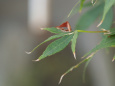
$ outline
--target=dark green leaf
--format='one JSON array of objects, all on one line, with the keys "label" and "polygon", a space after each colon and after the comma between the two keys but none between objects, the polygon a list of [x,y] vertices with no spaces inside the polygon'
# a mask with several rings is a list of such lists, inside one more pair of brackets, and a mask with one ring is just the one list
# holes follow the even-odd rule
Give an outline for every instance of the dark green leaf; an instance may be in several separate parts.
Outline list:
[{"label": "dark green leaf", "polygon": [[35,61],[38,61],[46,57],[54,54],[64,49],[69,43],[73,37],[73,33],[72,35],[66,35],[63,37],[59,39],[58,39],[50,44],[48,46],[41,56]]}]

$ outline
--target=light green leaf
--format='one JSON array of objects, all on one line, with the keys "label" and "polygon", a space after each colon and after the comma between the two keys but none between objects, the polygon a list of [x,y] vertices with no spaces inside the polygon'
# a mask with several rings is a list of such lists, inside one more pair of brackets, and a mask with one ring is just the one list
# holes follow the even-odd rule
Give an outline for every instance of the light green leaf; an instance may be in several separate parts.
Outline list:
[{"label": "light green leaf", "polygon": [[85,57],[96,51],[97,51],[103,48],[112,47],[115,45],[115,35],[113,35],[109,37],[107,36],[104,38],[103,39],[100,44],[99,44],[89,52],[82,57]]},{"label": "light green leaf", "polygon": [[73,33],[72,35],[66,35],[63,37],[59,39],[58,39],[50,44],[48,46],[41,56],[36,60],[34,61],[38,61],[46,57],[54,54],[64,49],[69,43],[73,37]]},{"label": "light green leaf", "polygon": [[85,64],[84,70],[83,73],[83,82],[85,82],[85,75],[87,67],[92,58],[90,58]]},{"label": "light green leaf", "polygon": [[42,28],[42,30],[46,30],[52,33],[58,34],[63,33],[61,30],[54,27],[50,28]]},{"label": "light green leaf", "polygon": [[106,15],[106,16],[103,22],[100,27],[101,28],[103,28],[107,30],[110,29],[111,25],[112,25],[113,17],[113,9],[111,8]]},{"label": "light green leaf", "polygon": [[75,11],[75,9],[78,13],[78,5],[80,2],[80,0],[75,4],[75,5],[70,12],[67,17],[70,17]]},{"label": "light green leaf", "polygon": [[60,84],[64,76],[70,72],[74,69],[78,68],[82,63],[86,62],[91,58],[94,53],[90,56],[89,56],[74,66],[72,67],[68,70],[60,77],[59,84]]},{"label": "light green leaf", "polygon": [[75,29],[85,30],[86,29],[93,23],[102,12],[103,10],[103,6],[105,5],[101,4],[99,5],[94,7],[90,10],[82,15],[78,21],[76,26]]},{"label": "light green leaf", "polygon": [[77,38],[78,36],[78,32],[76,31],[75,30],[74,35],[71,42],[72,42],[71,47],[75,60],[76,58],[75,50]]},{"label": "light green leaf", "polygon": [[30,54],[37,49],[40,45],[44,44],[44,43],[57,38],[61,37],[65,35],[67,35],[67,33],[63,33],[61,34],[52,36],[47,39],[43,42],[38,45],[30,52],[25,52],[28,54]]},{"label": "light green leaf", "polygon": [[81,13],[85,0],[79,0],[81,1],[80,6],[80,11]]},{"label": "light green leaf", "polygon": [[83,82],[85,82],[85,75],[86,69],[89,63],[93,57],[95,55],[97,51],[92,53],[85,59],[89,58],[88,59],[85,65],[83,73]]},{"label": "light green leaf", "polygon": [[[80,2],[80,0],[76,3],[76,4],[72,9],[70,12],[67,17],[68,18],[78,13],[78,12],[80,8],[80,6],[78,5]],[[88,7],[92,5],[90,2],[87,2],[86,4],[85,2],[82,8],[84,8]]]},{"label": "light green leaf", "polygon": [[115,0],[105,0],[105,3],[104,10],[102,19],[103,21],[106,15],[110,9],[115,3]]}]

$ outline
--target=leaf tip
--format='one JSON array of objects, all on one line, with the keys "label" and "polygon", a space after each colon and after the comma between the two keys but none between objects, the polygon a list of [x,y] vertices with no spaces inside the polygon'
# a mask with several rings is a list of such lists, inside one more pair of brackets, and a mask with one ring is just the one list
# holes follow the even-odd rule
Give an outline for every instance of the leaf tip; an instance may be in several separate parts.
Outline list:
[{"label": "leaf tip", "polygon": [[33,52],[29,52],[25,51],[26,54],[31,54]]},{"label": "leaf tip", "polygon": [[83,10],[79,10],[80,15],[82,11]]},{"label": "leaf tip", "polygon": [[73,54],[76,61],[76,53],[74,52]]},{"label": "leaf tip", "polygon": [[42,30],[44,30],[44,28],[39,28]]},{"label": "leaf tip", "polygon": [[113,57],[112,62],[114,62],[115,60],[115,59]]},{"label": "leaf tip", "polygon": [[37,60],[31,60],[36,62],[39,61],[40,61],[40,59],[35,59]]},{"label": "leaf tip", "polygon": [[58,85],[59,84],[60,84],[62,80],[65,75],[64,73],[60,78]]},{"label": "leaf tip", "polygon": [[103,22],[103,20],[101,20],[101,22],[96,26],[99,27]]},{"label": "leaf tip", "polygon": [[111,34],[110,30],[107,30],[102,28],[101,30],[105,32],[104,35]]},{"label": "leaf tip", "polygon": [[95,2],[92,0],[91,2],[93,6],[96,4],[97,0]]}]

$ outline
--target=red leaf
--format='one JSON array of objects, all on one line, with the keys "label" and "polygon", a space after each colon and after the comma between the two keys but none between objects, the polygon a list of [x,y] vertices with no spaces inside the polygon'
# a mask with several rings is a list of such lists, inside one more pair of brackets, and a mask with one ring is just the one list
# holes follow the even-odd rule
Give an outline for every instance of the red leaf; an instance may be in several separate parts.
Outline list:
[{"label": "red leaf", "polygon": [[[67,31],[71,32],[71,27],[68,21],[65,22],[59,26],[57,26],[57,28],[63,31]],[[64,27],[68,28],[66,29],[62,28]]]}]

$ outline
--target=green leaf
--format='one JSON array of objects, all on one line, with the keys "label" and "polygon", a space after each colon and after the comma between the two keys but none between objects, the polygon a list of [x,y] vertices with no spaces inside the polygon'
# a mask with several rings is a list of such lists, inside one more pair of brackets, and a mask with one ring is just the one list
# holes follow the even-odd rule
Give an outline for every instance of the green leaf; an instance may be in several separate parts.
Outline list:
[{"label": "green leaf", "polygon": [[94,7],[90,10],[82,15],[78,21],[76,26],[75,29],[85,30],[86,29],[93,23],[102,12],[103,10],[103,6],[105,5],[101,4],[99,5]]},{"label": "green leaf", "polygon": [[106,15],[110,9],[115,3],[115,0],[105,0],[105,4],[104,9],[102,20],[103,21]]},{"label": "green leaf", "polygon": [[115,54],[112,60],[112,63],[115,59]]},{"label": "green leaf", "polygon": [[98,51],[100,49],[110,47],[114,47],[115,43],[115,35],[113,35],[109,37],[107,36],[104,38],[103,39],[100,43],[101,44],[99,44],[89,52],[82,57],[85,57],[89,55],[94,52]]},{"label": "green leaf", "polygon": [[[78,13],[80,8],[80,6],[78,5],[80,2],[80,0],[76,3],[76,4],[72,9],[70,12],[67,17],[68,18]],[[88,7],[92,5],[90,2],[88,2],[84,4],[82,8],[84,8]]]},{"label": "green leaf", "polygon": [[72,35],[66,35],[63,37],[59,39],[58,39],[50,44],[48,46],[41,56],[36,60],[34,61],[38,61],[46,57],[54,54],[64,49],[69,43],[73,37],[73,33]]},{"label": "green leaf", "polygon": [[67,33],[63,33],[61,34],[52,36],[47,39],[43,42],[38,45],[30,52],[25,52],[28,54],[30,54],[37,49],[40,45],[44,44],[44,43],[57,38],[61,37],[65,35],[67,35]]},{"label": "green leaf", "polygon": [[98,51],[96,51],[92,53],[85,59],[89,58],[88,59],[85,65],[83,73],[83,82],[85,82],[85,73],[88,65],[91,60],[96,53]]},{"label": "green leaf", "polygon": [[89,56],[74,66],[72,67],[63,74],[60,79],[59,84],[60,84],[64,76],[70,72],[74,69],[78,68],[79,66],[85,62],[89,61],[90,57],[91,59],[93,55],[95,55],[96,52],[93,53]]},{"label": "green leaf", "polygon": [[80,6],[80,11],[81,13],[85,0],[79,0],[81,1]]},{"label": "green leaf", "polygon": [[103,22],[100,27],[101,28],[103,28],[107,30],[110,29],[111,25],[112,25],[113,17],[113,9],[111,8],[106,15],[106,16]]},{"label": "green leaf", "polygon": [[43,28],[41,29],[46,30],[52,33],[58,34],[63,33],[61,30],[54,27],[50,28]]},{"label": "green leaf", "polygon": [[71,42],[72,42],[71,47],[75,60],[76,58],[75,50],[77,38],[78,36],[78,32],[76,31],[75,30],[74,35]]},{"label": "green leaf", "polygon": [[108,35],[112,36],[110,35],[115,35],[115,28],[111,28],[110,31],[111,33]]},{"label": "green leaf", "polygon": [[78,5],[80,2],[80,0],[75,4],[75,5],[70,12],[67,17],[69,17],[73,14],[74,14],[75,11],[78,12]]},{"label": "green leaf", "polygon": [[91,57],[88,61],[87,59],[87,63],[86,61],[83,73],[83,82],[85,82],[85,75],[87,67],[92,58]]}]

